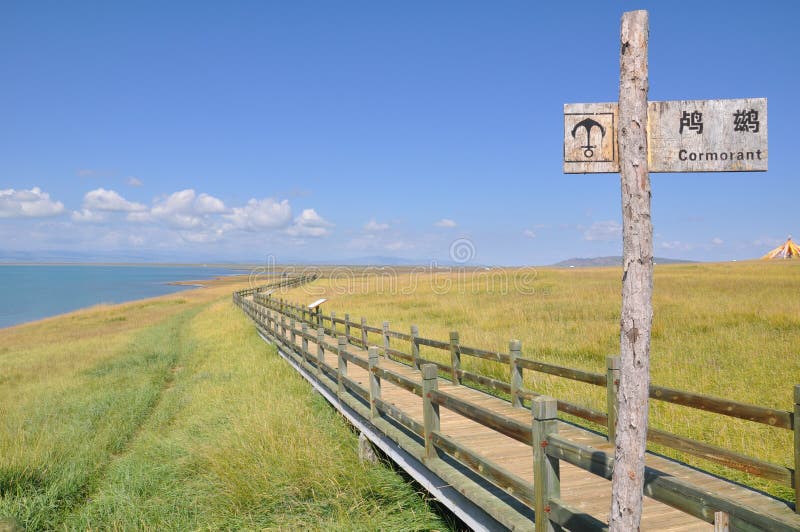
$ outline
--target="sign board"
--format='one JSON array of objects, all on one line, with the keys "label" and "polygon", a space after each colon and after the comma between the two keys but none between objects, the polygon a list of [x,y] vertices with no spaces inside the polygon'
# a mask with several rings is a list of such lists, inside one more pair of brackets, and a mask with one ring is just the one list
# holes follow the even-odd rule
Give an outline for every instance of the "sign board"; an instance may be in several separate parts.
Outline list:
[{"label": "sign board", "polygon": [[323,303],[327,301],[327,299],[326,298],[322,298],[318,300],[317,300],[310,304],[309,304],[307,308],[311,309],[315,309],[316,308]]},{"label": "sign board", "polygon": [[564,173],[610,173],[619,172],[619,159],[617,137],[618,115],[618,103],[591,103],[589,104],[564,104]]},{"label": "sign board", "polygon": [[[650,172],[705,172],[766,171],[768,167],[767,116],[767,100],[763,98],[750,99],[703,100],[648,102],[648,163]],[[603,142],[609,137],[608,130],[602,131],[595,123],[603,124],[603,113],[612,113],[614,124],[618,122],[617,103],[597,103],[593,104],[565,104],[564,173],[595,173],[620,172],[615,131],[611,152]],[[598,151],[599,145],[606,151]],[[591,133],[586,126],[591,126]]]},{"label": "sign board", "polygon": [[648,144],[650,172],[711,172],[766,171],[768,164],[767,133],[767,100],[763,98],[751,99],[707,100],[650,102],[648,106]]}]

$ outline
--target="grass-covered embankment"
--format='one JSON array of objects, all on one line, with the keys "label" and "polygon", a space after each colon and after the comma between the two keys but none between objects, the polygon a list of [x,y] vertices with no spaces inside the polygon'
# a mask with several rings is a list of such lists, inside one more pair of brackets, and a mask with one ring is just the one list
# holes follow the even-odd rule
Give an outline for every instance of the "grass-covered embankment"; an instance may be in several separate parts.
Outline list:
[{"label": "grass-covered embankment", "polygon": [[358,462],[356,435],[297,374],[257,337],[251,324],[231,303],[226,289],[202,290],[147,301],[88,311],[0,331],[0,510],[0,518],[10,517],[28,529],[80,528],[157,529],[240,528],[315,529],[424,529],[445,527],[408,483],[384,465],[366,465]]}]

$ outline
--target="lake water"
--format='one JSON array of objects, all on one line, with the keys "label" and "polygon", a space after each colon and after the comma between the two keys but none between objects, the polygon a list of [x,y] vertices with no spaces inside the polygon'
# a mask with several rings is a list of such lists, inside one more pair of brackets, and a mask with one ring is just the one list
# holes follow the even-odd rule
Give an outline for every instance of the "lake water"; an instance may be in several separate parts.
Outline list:
[{"label": "lake water", "polygon": [[167,284],[173,281],[199,280],[240,273],[233,270],[198,266],[185,267],[181,266],[51,265],[0,265],[0,328],[47,317],[102,303],[119,303],[181,291],[192,287]]}]

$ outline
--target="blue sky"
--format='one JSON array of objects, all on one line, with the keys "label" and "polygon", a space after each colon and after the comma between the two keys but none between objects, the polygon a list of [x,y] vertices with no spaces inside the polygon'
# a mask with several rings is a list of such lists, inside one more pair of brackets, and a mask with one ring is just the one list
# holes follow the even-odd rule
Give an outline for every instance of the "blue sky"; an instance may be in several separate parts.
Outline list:
[{"label": "blue sky", "polygon": [[797,25],[800,3],[792,2],[322,2],[9,2],[0,3],[0,259],[48,260],[263,261],[269,253],[279,260],[341,261],[370,256],[445,261],[455,240],[468,239],[479,264],[547,264],[568,258],[621,254],[619,176],[562,174],[563,103],[613,101],[618,99],[619,19],[624,10],[644,8],[650,11],[650,100],[766,97],[769,101],[770,170],[765,173],[652,174],[655,256],[709,260],[756,258],[799,229],[797,203],[800,193],[794,154],[800,151],[799,56]]}]

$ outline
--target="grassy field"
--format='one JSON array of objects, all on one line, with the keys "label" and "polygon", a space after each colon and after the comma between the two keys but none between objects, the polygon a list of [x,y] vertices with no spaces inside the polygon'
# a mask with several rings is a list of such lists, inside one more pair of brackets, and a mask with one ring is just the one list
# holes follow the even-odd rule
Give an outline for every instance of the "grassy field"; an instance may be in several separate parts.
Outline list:
[{"label": "grassy field", "polygon": [[[418,324],[421,336],[447,341],[449,331],[458,330],[462,344],[507,352],[509,339],[521,339],[524,357],[605,374],[605,357],[619,351],[620,268],[590,269],[556,269],[421,273],[402,272],[394,277],[390,270],[352,271],[341,269],[326,271],[329,277],[276,296],[300,303],[326,296],[325,312],[336,311],[340,318],[347,312],[356,323],[363,316],[375,327],[388,319],[392,329],[407,332],[411,324]],[[656,266],[651,361],[652,381],[657,384],[784,410],[793,410],[792,388],[800,379],[800,261]],[[651,400],[650,425],[793,468],[792,432]],[[605,389],[564,379],[526,372],[525,385],[533,390],[605,411]],[[792,491],[773,483],[656,446],[656,450],[788,499]],[[508,367],[463,356],[462,367],[508,380]],[[422,356],[449,362],[449,354],[422,347]],[[397,341],[393,348],[409,349]]]},{"label": "grassy field", "polygon": [[407,481],[385,465],[364,465],[357,459],[357,437],[340,417],[293,370],[256,336],[253,326],[229,300],[236,281],[227,280],[208,288],[122,305],[94,308],[0,331],[0,522],[13,523],[30,530],[59,529],[198,529],[373,530],[377,524],[388,529],[444,529],[448,528]]}]

